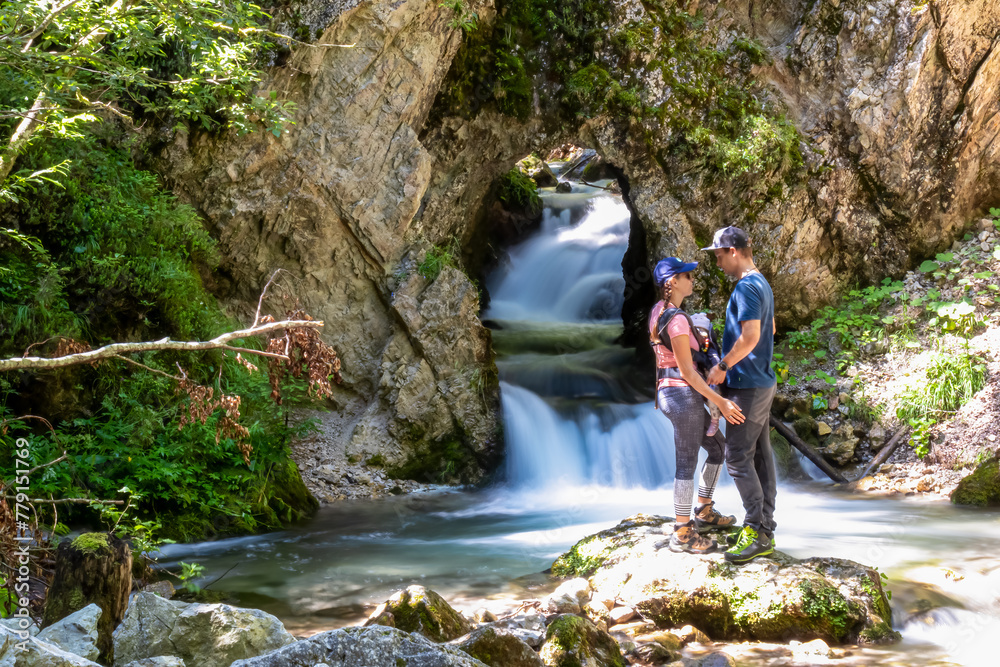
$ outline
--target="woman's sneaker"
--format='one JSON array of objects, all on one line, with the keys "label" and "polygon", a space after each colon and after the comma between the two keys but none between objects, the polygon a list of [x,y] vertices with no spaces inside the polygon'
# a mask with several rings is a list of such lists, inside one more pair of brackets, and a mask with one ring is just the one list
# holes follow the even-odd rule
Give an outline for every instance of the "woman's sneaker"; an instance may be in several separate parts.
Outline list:
[{"label": "woman's sneaker", "polygon": [[711,552],[716,549],[717,545],[714,539],[704,537],[699,534],[690,521],[684,524],[676,525],[668,543],[668,548],[673,552],[684,552],[696,554],[703,554]]},{"label": "woman's sneaker", "polygon": [[696,528],[700,530],[714,528],[728,528],[734,526],[736,522],[736,517],[731,515],[723,515],[714,509],[714,502],[710,502],[704,505],[696,505],[693,520]]}]

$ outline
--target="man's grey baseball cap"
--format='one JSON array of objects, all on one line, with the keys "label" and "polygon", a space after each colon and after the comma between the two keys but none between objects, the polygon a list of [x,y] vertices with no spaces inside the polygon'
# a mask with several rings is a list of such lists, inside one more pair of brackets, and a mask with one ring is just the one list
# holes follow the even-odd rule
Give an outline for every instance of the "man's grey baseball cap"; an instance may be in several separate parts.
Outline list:
[{"label": "man's grey baseball cap", "polygon": [[747,234],[742,230],[733,226],[729,226],[717,231],[714,236],[712,245],[701,249],[704,250],[709,250],[731,248],[746,248],[750,246],[750,240]]}]

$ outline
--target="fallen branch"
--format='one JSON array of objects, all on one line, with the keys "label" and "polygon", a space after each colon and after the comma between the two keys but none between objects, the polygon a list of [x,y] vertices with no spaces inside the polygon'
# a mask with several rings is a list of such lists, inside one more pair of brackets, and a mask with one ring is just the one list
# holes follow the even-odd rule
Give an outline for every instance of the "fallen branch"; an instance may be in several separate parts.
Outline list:
[{"label": "fallen branch", "polygon": [[892,437],[889,441],[878,453],[858,477],[856,481],[860,480],[867,476],[876,468],[886,462],[893,453],[903,441],[905,436],[909,430],[907,426],[902,426]]},{"label": "fallen branch", "polygon": [[770,424],[784,437],[804,455],[834,481],[838,483],[845,483],[848,481],[837,471],[814,449],[800,439],[793,431],[772,415],[770,417]]},{"label": "fallen branch", "polygon": [[208,341],[172,341],[168,337],[157,341],[126,343],[115,343],[96,349],[53,358],[33,357],[20,357],[0,360],[0,371],[31,369],[58,368],[116,357],[125,354],[162,350],[172,350],[195,351],[215,349],[237,349],[242,353],[279,358],[288,360],[287,356],[277,355],[272,351],[268,352],[245,348],[235,348],[229,345],[230,341],[262,335],[283,330],[306,329],[319,329],[325,324],[321,321],[301,320],[286,320],[262,324],[246,329],[226,333]]},{"label": "fallen branch", "polygon": [[[102,500],[83,498],[66,498],[64,499],[28,499],[26,502],[30,504],[44,504],[48,505],[69,504],[104,504],[123,505],[126,501],[118,500]],[[15,499],[14,494],[5,496],[8,500]]]}]

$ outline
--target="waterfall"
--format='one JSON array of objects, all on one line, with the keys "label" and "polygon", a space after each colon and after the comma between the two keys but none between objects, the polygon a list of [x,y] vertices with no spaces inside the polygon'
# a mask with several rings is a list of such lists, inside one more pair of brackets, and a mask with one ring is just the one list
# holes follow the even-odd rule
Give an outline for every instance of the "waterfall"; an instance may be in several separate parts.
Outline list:
[{"label": "waterfall", "polygon": [[507,451],[507,483],[514,488],[544,488],[595,485],[619,488],[658,488],[672,481],[674,471],[672,426],[635,387],[652,380],[652,369],[641,378],[630,377],[632,353],[613,343],[622,331],[621,315],[624,287],[621,264],[628,242],[630,213],[620,197],[598,188],[576,185],[569,194],[542,190],[543,221],[539,232],[509,250],[509,262],[487,277],[492,303],[483,318],[495,323],[494,337],[498,351]]}]

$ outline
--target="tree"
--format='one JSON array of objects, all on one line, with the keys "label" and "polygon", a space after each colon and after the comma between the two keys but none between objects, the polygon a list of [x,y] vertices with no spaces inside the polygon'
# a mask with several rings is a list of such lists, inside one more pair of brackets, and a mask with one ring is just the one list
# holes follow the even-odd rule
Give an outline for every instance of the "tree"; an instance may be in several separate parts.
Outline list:
[{"label": "tree", "polygon": [[261,77],[260,62],[275,38],[290,39],[262,27],[268,16],[255,4],[229,0],[11,0],[0,5],[0,88],[6,92],[0,119],[7,134],[0,151],[0,198],[12,199],[34,180],[54,177],[64,165],[53,165],[47,169],[11,174],[18,156],[40,134],[69,135],[80,132],[100,115],[111,115],[131,123],[142,113],[163,113],[178,123],[190,122],[207,129],[225,126],[244,132],[261,125],[278,136],[288,119],[290,103],[278,100],[274,93],[263,98],[253,93]]}]

